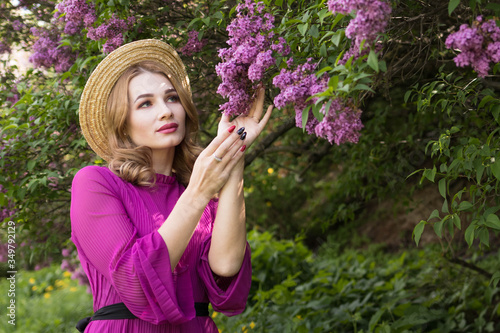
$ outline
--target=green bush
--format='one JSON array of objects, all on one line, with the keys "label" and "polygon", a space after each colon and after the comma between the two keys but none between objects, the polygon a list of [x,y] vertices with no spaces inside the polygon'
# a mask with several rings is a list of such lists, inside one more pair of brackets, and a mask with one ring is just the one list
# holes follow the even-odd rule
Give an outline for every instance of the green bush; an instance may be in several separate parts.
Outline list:
[{"label": "green bush", "polygon": [[[59,267],[54,265],[37,271],[19,271],[16,275],[15,305],[16,303],[15,326],[8,323],[9,318],[3,315],[0,324],[0,332],[47,333],[76,332],[75,326],[79,319],[92,315],[92,296],[87,291],[87,286],[80,286],[75,280],[71,279],[71,273],[62,271]],[[6,296],[10,285],[6,279],[1,279],[0,284],[0,307],[5,310],[11,300]]]},{"label": "green bush", "polygon": [[[281,258],[282,262],[295,262],[294,267],[288,269],[288,275],[271,288],[258,288],[256,292],[251,294],[248,307],[242,315],[229,318],[217,314],[214,318],[222,332],[358,332],[440,332],[497,332],[500,328],[499,311],[496,299],[499,289],[489,286],[489,280],[477,273],[453,264],[436,254],[436,250],[430,246],[423,250],[408,250],[395,254],[384,253],[381,247],[373,246],[365,250],[340,250],[332,238],[313,258],[308,258],[307,265],[301,265],[301,257],[290,251],[287,259],[281,243],[275,240],[276,247],[270,251],[268,236],[253,233],[254,253],[258,253],[261,245],[263,250],[273,252],[272,256]],[[267,268],[266,275],[280,274],[282,265],[270,265],[260,262],[265,257],[253,256],[254,267]],[[475,263],[491,269],[499,269],[500,252]],[[256,270],[255,275],[265,274]],[[303,245],[299,242],[295,242],[298,247]]]}]

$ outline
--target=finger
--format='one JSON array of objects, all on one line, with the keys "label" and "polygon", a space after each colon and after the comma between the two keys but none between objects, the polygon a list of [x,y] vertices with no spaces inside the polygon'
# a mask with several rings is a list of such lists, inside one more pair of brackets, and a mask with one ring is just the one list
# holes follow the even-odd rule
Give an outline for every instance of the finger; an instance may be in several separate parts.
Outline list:
[{"label": "finger", "polygon": [[226,114],[224,113],[221,118],[220,123],[228,123],[230,122],[230,118],[229,114]]},{"label": "finger", "polygon": [[234,132],[234,128],[232,126],[226,130],[225,130],[214,138],[210,143],[205,149],[204,152],[208,155],[212,155],[221,144]]},{"label": "finger", "polygon": [[[229,152],[230,152],[232,147],[235,146],[239,146],[243,145],[240,135],[237,134],[225,139],[213,153],[214,159],[220,162],[219,159],[227,162],[232,156]],[[228,158],[225,157],[228,156]]]},{"label": "finger", "polygon": [[274,106],[272,105],[270,105],[267,110],[264,116],[260,122],[259,121],[259,126],[261,130],[265,127],[271,116],[272,112],[274,108]]},{"label": "finger", "polygon": [[264,102],[265,92],[263,87],[262,87],[258,89],[257,94],[249,113],[249,117],[253,117],[257,121],[259,121],[263,111],[263,106]]},{"label": "finger", "polygon": [[225,167],[225,170],[232,170],[239,161],[243,158],[245,154],[244,153],[246,146],[247,145],[241,144],[243,145],[239,145],[236,147],[232,147],[231,152],[229,153],[228,151],[228,155],[232,152],[232,158],[230,159]]}]

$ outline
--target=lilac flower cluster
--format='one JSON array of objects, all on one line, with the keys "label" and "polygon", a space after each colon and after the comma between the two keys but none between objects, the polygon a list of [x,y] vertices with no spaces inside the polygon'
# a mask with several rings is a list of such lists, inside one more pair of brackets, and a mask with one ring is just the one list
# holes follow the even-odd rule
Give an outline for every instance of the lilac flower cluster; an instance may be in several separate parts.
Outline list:
[{"label": "lilac flower cluster", "polygon": [[12,26],[13,30],[18,31],[20,31],[24,26],[25,25],[18,20],[14,20],[12,23]]},{"label": "lilac flower cluster", "polygon": [[[84,27],[88,29],[90,27],[94,24],[97,19],[94,6],[93,4],[89,4],[84,0],[65,0],[56,6],[58,11],[54,14],[61,18],[58,19],[65,22],[64,34],[65,33],[69,35],[74,35],[80,32]],[[66,14],[63,17],[62,14]]]},{"label": "lilac flower cluster", "polygon": [[[354,107],[349,106],[338,98],[332,100],[328,113],[323,119],[315,128],[315,132],[317,136],[328,140],[331,145],[334,141],[338,145],[346,142],[357,143],[359,140],[360,132],[363,127],[360,117],[362,111]],[[324,106],[321,111],[325,115],[325,107]]]},{"label": "lilac flower cluster", "polygon": [[67,46],[60,46],[61,42],[61,38],[58,32],[54,29],[51,31],[32,27],[31,31],[34,36],[39,37],[33,45],[33,53],[29,59],[29,61],[33,63],[35,67],[44,67],[48,68],[54,66],[57,72],[66,72],[72,65],[76,58],[76,54],[73,53],[71,47]]},{"label": "lilac flower cluster", "polygon": [[[306,63],[298,66],[294,71],[283,68],[278,75],[273,78],[273,85],[280,89],[280,93],[274,98],[274,105],[279,109],[285,108],[289,104],[294,106],[296,117],[296,126],[302,128],[302,113],[311,102],[306,99],[317,93],[325,90],[328,79],[326,75],[322,79],[318,79],[314,73],[317,64],[312,64],[312,59],[308,59]],[[309,110],[309,116],[305,128],[308,134],[313,134],[318,121]],[[287,63],[289,68],[293,64],[293,59],[289,59]]]},{"label": "lilac flower cluster", "polygon": [[11,54],[11,49],[9,45],[6,41],[0,41],[0,54],[7,53]]},{"label": "lilac flower cluster", "polygon": [[[306,63],[298,66],[293,70],[282,69],[279,75],[275,76],[273,80],[273,84],[280,89],[280,93],[275,97],[274,102],[275,106],[280,110],[290,104],[294,106],[295,114],[296,126],[302,128],[302,114],[308,106],[314,104],[317,100],[316,98],[308,99],[317,94],[326,90],[328,83],[328,76],[325,74],[318,79],[314,73],[317,65],[312,63],[312,59],[308,59]],[[335,142],[338,145],[347,142],[358,143],[360,132],[363,127],[360,119],[361,111],[353,107],[345,105],[339,97],[332,100],[328,113],[329,114],[325,114],[325,103],[319,111],[325,115],[320,123],[314,116],[311,110],[309,112],[305,128],[308,134],[314,134],[322,138],[326,139],[331,143]],[[290,68],[292,64],[292,58],[287,63]]]},{"label": "lilac flower cluster", "polygon": [[97,28],[89,27],[87,37],[93,40],[103,39],[107,38],[107,40],[103,46],[103,51],[106,53],[110,53],[115,49],[119,47],[124,43],[123,32],[127,31],[133,26],[136,21],[135,17],[132,16],[127,18],[127,20],[121,19],[114,14],[107,23],[104,23]]},{"label": "lilac flower cluster", "polygon": [[290,48],[285,43],[284,38],[276,38],[273,31],[274,25],[274,16],[269,13],[264,13],[265,6],[262,2],[256,3],[252,0],[247,0],[236,7],[237,15],[227,28],[230,38],[227,42],[230,48],[219,49],[219,56],[223,61],[216,66],[217,75],[223,79],[216,92],[230,100],[219,107],[224,114],[235,115],[247,113],[252,103],[252,97],[259,82],[263,77],[266,70],[277,62],[273,56],[273,51],[277,52],[284,56],[290,52]]},{"label": "lilac flower cluster", "polygon": [[461,25],[459,31],[451,34],[447,37],[445,44],[448,49],[457,49],[461,52],[454,59],[455,64],[459,67],[471,66],[477,73],[479,77],[486,77],[490,68],[490,63],[496,63],[500,62],[500,28],[496,25],[495,20],[491,19],[483,23],[483,18],[479,15],[471,28],[466,24]]},{"label": "lilac flower cluster", "polygon": [[188,37],[189,37],[187,42],[185,46],[180,49],[179,51],[186,56],[191,56],[196,53],[201,51],[204,46],[208,43],[208,39],[203,39],[199,40],[199,34],[197,31],[193,30],[189,32]]},{"label": "lilac flower cluster", "polygon": [[[354,40],[354,42],[341,61],[345,63],[353,55],[355,59],[363,55],[367,54],[379,35],[384,32],[390,18],[391,8],[387,2],[378,0],[329,0],[327,4],[330,11],[334,13],[340,13],[344,15],[355,12],[356,14],[355,18],[350,21],[345,31],[347,37]],[[364,47],[362,50],[361,45],[364,40]]]}]

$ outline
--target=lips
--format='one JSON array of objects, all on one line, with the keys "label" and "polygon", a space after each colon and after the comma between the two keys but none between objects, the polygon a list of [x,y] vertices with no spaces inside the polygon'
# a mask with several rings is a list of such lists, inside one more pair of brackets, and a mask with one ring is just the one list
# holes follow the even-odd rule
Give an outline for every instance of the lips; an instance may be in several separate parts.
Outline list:
[{"label": "lips", "polygon": [[174,123],[169,123],[164,125],[157,130],[157,132],[164,133],[171,133],[176,131],[178,127],[178,124]]}]

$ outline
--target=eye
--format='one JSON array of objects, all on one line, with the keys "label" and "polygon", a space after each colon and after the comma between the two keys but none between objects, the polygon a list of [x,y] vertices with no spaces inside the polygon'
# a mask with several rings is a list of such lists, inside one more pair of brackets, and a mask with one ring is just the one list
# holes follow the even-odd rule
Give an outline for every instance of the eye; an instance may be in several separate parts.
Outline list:
[{"label": "eye", "polygon": [[140,104],[139,104],[138,108],[146,108],[152,105],[150,101],[146,101],[144,102]]},{"label": "eye", "polygon": [[170,103],[176,103],[180,101],[179,97],[176,95],[171,95],[166,98],[166,101]]}]

